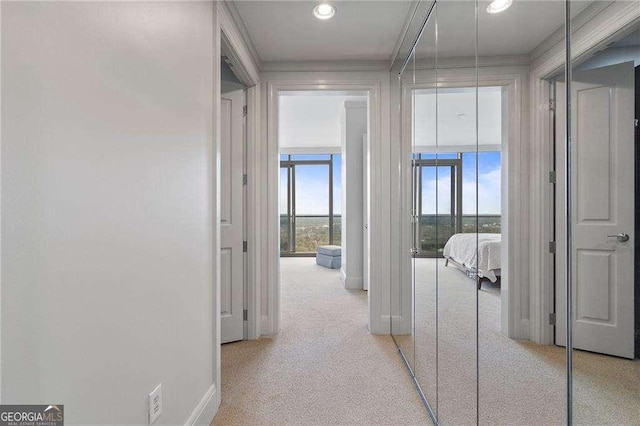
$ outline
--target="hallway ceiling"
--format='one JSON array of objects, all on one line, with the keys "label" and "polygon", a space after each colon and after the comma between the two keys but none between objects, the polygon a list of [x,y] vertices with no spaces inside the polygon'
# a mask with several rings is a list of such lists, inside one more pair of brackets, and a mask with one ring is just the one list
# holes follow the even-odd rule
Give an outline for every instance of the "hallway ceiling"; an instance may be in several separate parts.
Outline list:
[{"label": "hallway ceiling", "polygon": [[235,4],[262,61],[304,61],[373,59],[380,60],[389,60],[401,32],[411,5],[410,1],[397,0],[393,1],[335,1],[337,12],[333,19],[321,21],[312,16],[312,10],[318,1],[236,1]]},{"label": "hallway ceiling", "polygon": [[[413,3],[407,0],[378,1],[374,0],[351,1],[345,0],[331,2],[338,8],[335,17],[324,22],[313,17],[312,10],[319,1],[250,1],[236,0],[234,4],[262,61],[390,60]],[[527,55],[543,41],[564,24],[564,1],[518,0],[505,12],[492,16],[485,11],[490,0],[480,0],[478,10],[479,56]],[[448,1],[441,3],[437,11],[439,32],[438,45],[438,57],[456,57],[473,56],[475,48],[474,1]],[[418,57],[429,57],[433,50],[433,41],[421,43],[417,48]],[[590,5],[592,1],[573,1],[571,14],[576,15]],[[427,26],[425,38],[430,31]]]},{"label": "hallway ceiling", "polygon": [[[508,10],[498,14],[489,14],[486,10],[490,0],[480,0],[478,10],[478,53],[479,57],[517,55],[527,55],[548,37],[564,25],[564,2],[559,0],[542,1],[538,0],[516,0]],[[476,32],[474,3],[470,1],[450,1],[440,3],[437,11],[438,25],[438,58],[467,57],[475,55],[475,42]],[[431,58],[435,49],[434,35],[434,27],[431,23],[425,30],[423,37],[416,50],[418,59]],[[587,1],[572,1],[572,15],[576,16],[593,2]]]}]

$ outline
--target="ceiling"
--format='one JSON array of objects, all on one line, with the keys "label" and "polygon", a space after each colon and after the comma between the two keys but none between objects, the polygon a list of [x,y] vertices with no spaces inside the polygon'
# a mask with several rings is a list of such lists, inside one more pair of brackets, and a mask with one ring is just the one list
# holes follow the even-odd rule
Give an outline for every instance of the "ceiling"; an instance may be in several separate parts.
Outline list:
[{"label": "ceiling", "polygon": [[[352,60],[390,60],[404,27],[412,2],[405,0],[384,1],[368,0],[345,0],[331,2],[338,8],[335,17],[324,22],[313,17],[312,10],[319,1],[250,1],[236,0],[234,4],[262,61],[329,61]],[[564,0],[515,0],[512,6],[502,14],[490,15],[485,11],[490,0],[480,0],[478,10],[478,52],[480,56],[526,55],[564,24]],[[475,54],[475,2],[470,0],[441,1],[437,6],[438,36],[438,57],[471,56]],[[435,19],[431,19],[417,50],[418,57],[432,57],[435,47]],[[574,17],[594,2],[588,1],[572,1],[572,13]]]},{"label": "ceiling", "polygon": [[346,101],[368,102],[366,93],[352,92],[323,92],[314,93],[306,92],[290,92],[279,97],[279,119],[278,132],[279,146],[282,152],[290,153],[300,149],[324,149],[324,152],[340,152],[342,141],[342,117]]},{"label": "ceiling", "polygon": [[411,5],[410,1],[397,0],[393,1],[342,1],[332,2],[338,8],[335,17],[326,21],[317,20],[311,13],[318,1],[236,1],[235,4],[262,61],[310,61],[333,60],[389,60],[402,30]]},{"label": "ceiling", "polygon": [[414,137],[415,152],[463,152],[480,150],[485,151],[499,150],[502,143],[502,87],[480,87],[476,93],[476,88],[439,89],[437,93],[432,90],[420,90],[415,93],[414,101],[415,105],[415,117],[421,117],[415,120]]},{"label": "ceiling", "polygon": [[[480,0],[478,8],[477,43],[479,56],[525,55],[529,53],[564,24],[564,1],[554,0],[547,1],[535,0],[515,0],[510,8],[500,14],[489,14],[486,10],[490,0]],[[435,24],[437,19],[438,36],[437,41],[438,58],[457,57],[466,57],[475,55],[476,42],[475,3],[471,1],[438,2],[435,19],[430,20],[416,49],[416,59],[433,57],[436,49]],[[592,2],[586,1],[573,1],[572,12],[574,16],[583,11]]]}]

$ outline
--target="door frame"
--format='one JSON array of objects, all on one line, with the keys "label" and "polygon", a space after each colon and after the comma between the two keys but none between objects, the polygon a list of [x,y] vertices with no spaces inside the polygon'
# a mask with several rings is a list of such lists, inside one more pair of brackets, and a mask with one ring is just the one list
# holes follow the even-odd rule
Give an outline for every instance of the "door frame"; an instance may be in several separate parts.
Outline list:
[{"label": "door frame", "polygon": [[[551,94],[549,78],[563,71],[566,57],[564,27],[552,35],[532,53],[533,61],[531,65],[530,82],[531,127],[530,132],[531,147],[530,164],[531,177],[530,248],[530,300],[531,340],[539,344],[554,345],[554,329],[549,317],[555,312],[554,305],[555,300],[553,255],[549,250],[549,244],[554,238],[553,220],[554,214],[553,186],[549,181],[549,176],[552,171],[553,157],[553,134],[554,130],[551,115]],[[571,21],[571,60],[583,58],[614,40],[622,38],[631,27],[640,23],[640,4],[636,2],[617,1],[605,4],[593,4]],[[557,321],[566,321],[566,318],[558,318]]]},{"label": "door frame", "polygon": [[[247,184],[245,188],[245,238],[248,242],[245,260],[245,308],[247,312],[247,319],[245,339],[257,339],[259,335],[259,317],[260,301],[258,288],[260,273],[257,252],[257,234],[260,227],[260,218],[257,213],[258,193],[256,184],[259,180],[256,174],[261,160],[258,148],[259,144],[260,96],[259,86],[260,82],[259,63],[251,44],[236,23],[234,7],[224,2],[217,2],[217,33],[218,51],[226,55],[238,79],[247,87],[246,100],[247,107],[245,137],[245,168],[247,176]],[[215,314],[217,324],[215,345],[219,352],[220,344],[220,272],[217,266],[220,265],[220,228],[219,220],[215,223],[217,240],[214,247],[217,306]],[[219,164],[220,112],[220,60],[216,58],[214,77],[216,112],[214,134],[217,140],[214,161]],[[215,196],[219,201],[220,191],[219,165],[215,165],[217,171]],[[216,210],[219,218],[220,203],[216,202]],[[218,371],[220,357],[218,352]]]},{"label": "door frame", "polygon": [[[277,75],[272,81],[263,77],[263,111],[262,123],[263,137],[266,141],[266,166],[263,190],[264,222],[263,260],[266,264],[266,282],[261,282],[264,306],[261,315],[261,335],[276,335],[281,329],[280,293],[279,209],[279,175],[280,165],[278,135],[278,102],[280,93],[294,91],[320,91],[367,92],[368,98],[369,136],[370,140],[369,151],[371,162],[380,173],[370,173],[371,186],[381,188],[389,185],[389,177],[382,174],[390,171],[384,160],[388,158],[388,153],[382,153],[383,128],[382,123],[383,109],[388,101],[388,85],[383,84],[383,79],[370,78],[371,72],[356,72],[345,78],[339,73],[323,73],[322,77],[315,78],[313,73],[302,72],[296,80],[293,73],[277,73],[286,77],[280,80]],[[376,269],[369,272],[370,284],[368,294],[368,319],[369,331],[374,334],[389,334],[390,326],[388,311],[389,289],[390,248],[388,243],[390,231],[390,219],[382,213],[389,209],[388,194],[382,189],[370,194],[369,203],[371,215],[370,234],[375,249],[370,249],[370,269]]]}]

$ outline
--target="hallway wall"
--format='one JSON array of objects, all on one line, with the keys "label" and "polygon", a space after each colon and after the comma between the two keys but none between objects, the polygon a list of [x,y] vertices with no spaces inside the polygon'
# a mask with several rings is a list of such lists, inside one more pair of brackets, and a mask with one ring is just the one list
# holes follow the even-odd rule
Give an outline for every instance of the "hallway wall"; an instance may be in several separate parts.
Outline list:
[{"label": "hallway wall", "polygon": [[212,140],[214,131],[214,63],[220,61],[219,45],[215,44],[213,2],[2,2],[2,118],[1,173],[2,209],[2,403],[64,403],[68,424],[147,424],[147,394],[162,382],[165,411],[155,424],[183,424],[215,391],[214,313],[216,308],[212,225],[215,217]]}]

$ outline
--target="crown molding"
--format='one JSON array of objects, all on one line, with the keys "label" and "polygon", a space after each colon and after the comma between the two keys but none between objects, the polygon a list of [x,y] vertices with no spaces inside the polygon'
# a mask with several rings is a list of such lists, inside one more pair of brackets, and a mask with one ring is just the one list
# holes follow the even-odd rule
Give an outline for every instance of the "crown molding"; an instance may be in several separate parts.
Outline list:
[{"label": "crown molding", "polygon": [[394,64],[397,59],[410,27],[412,23],[417,12],[418,7],[420,3],[420,0],[416,0],[411,2],[412,4],[408,11],[404,22],[401,30],[396,41],[395,45],[389,60],[388,68],[392,69]]},{"label": "crown molding", "polygon": [[332,60],[328,61],[266,61],[261,63],[260,72],[320,72],[343,71],[389,71],[389,64],[388,60],[345,60],[341,61]]},{"label": "crown molding", "polygon": [[[590,21],[608,7],[615,2],[607,2],[595,1],[578,15],[571,20],[572,32],[576,31]],[[564,41],[565,35],[564,25],[563,25],[554,32],[530,52],[530,62],[532,63],[544,55],[555,46]]]},{"label": "crown molding", "polygon": [[242,18],[238,10],[234,0],[225,0],[221,2],[224,6],[239,33],[257,68],[260,68],[262,61],[256,49],[252,39]]}]

